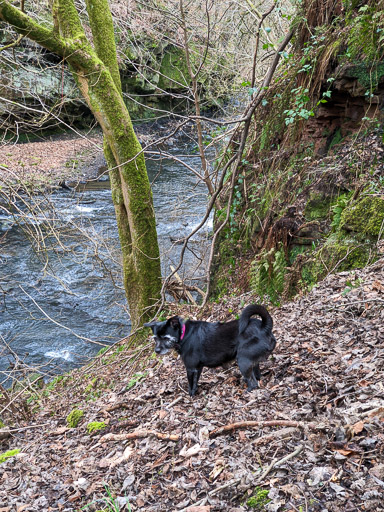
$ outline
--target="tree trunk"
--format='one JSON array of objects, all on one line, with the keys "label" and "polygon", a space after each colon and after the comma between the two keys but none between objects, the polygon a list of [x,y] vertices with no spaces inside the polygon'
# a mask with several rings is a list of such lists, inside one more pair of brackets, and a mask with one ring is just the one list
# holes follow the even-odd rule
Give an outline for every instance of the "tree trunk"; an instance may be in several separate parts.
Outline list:
[{"label": "tree trunk", "polygon": [[123,264],[124,286],[128,301],[133,329],[151,316],[154,303],[159,299],[161,287],[161,276],[160,263],[152,195],[141,146],[134,132],[130,117],[122,97],[114,40],[112,18],[107,0],[86,1],[91,26],[94,36],[95,50],[90,44],[85,35],[73,0],[54,0],[52,10],[54,21],[54,30],[44,28],[5,0],[0,0],[0,19],[9,23],[19,32],[66,59],[88,105],[102,128],[104,136],[104,150],[108,166],[112,169],[110,173],[112,191],[122,252]]}]

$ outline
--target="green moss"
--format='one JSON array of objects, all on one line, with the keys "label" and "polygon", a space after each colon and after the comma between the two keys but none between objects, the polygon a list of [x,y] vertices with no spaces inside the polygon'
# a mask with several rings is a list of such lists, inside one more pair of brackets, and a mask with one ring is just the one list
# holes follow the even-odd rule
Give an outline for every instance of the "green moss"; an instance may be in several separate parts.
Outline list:
[{"label": "green moss", "polygon": [[266,505],[271,501],[268,497],[268,495],[269,491],[266,489],[262,489],[258,487],[256,487],[254,495],[248,499],[246,503],[248,507],[249,507],[255,510],[264,510]]},{"label": "green moss", "polygon": [[77,427],[78,424],[81,419],[84,415],[84,411],[77,409],[73,409],[66,419],[68,427],[73,428]]},{"label": "green moss", "polygon": [[106,66],[111,74],[115,85],[121,94],[121,87],[120,74],[117,60],[116,47],[114,35],[114,26],[111,11],[107,2],[92,2],[88,0],[86,1],[89,18],[92,31],[95,48],[98,56]]},{"label": "green moss", "polygon": [[50,392],[54,390],[58,385],[61,381],[63,385],[67,377],[61,376],[57,376],[59,377],[56,377],[50,382],[45,386],[43,393],[44,396],[49,396]]},{"label": "green moss", "polygon": [[4,462],[8,459],[20,453],[20,449],[13,449],[15,450],[10,450],[1,454],[0,455],[0,464]]},{"label": "green moss", "polygon": [[313,256],[304,266],[301,273],[303,281],[309,289],[317,282],[323,278],[330,272],[338,272],[365,267],[369,261],[372,262],[377,257],[372,250],[372,245],[369,243],[362,243],[357,238],[351,237],[342,237],[337,233],[332,233],[328,238],[323,246],[317,251],[313,253]]},{"label": "green moss", "polygon": [[324,219],[328,217],[332,201],[330,197],[322,193],[312,192],[307,203],[305,207],[304,214],[306,219],[310,221]]},{"label": "green moss", "polygon": [[348,205],[351,197],[352,192],[347,194],[340,194],[337,198],[333,205],[331,206],[331,210],[333,214],[332,222],[331,227],[333,231],[339,231],[340,227],[341,218],[342,214]]},{"label": "green moss", "polygon": [[367,67],[372,68],[371,73],[367,72],[366,75],[371,75],[371,79],[364,84],[368,87],[372,87],[372,79],[374,76],[374,68],[373,63],[381,62],[384,52],[384,47],[382,38],[382,34],[384,29],[384,21],[379,6],[369,2],[366,2],[358,8],[358,4],[353,7],[353,1],[346,13],[346,24],[349,25],[349,30],[347,42],[348,46],[347,54],[347,58],[355,60],[363,66],[365,65],[364,60],[368,63]]},{"label": "green moss", "polygon": [[105,429],[107,425],[103,422],[89,422],[87,426],[87,430],[88,434],[92,434],[94,432]]},{"label": "green moss", "polygon": [[176,48],[167,48],[160,67],[159,88],[167,90],[175,90],[184,88],[188,86],[190,80],[184,52],[180,49]]},{"label": "green moss", "polygon": [[363,63],[357,64],[353,66],[346,70],[346,76],[355,77],[359,81],[362,86],[368,90],[374,91],[377,87],[379,83],[384,75],[384,63],[377,64],[373,64],[370,62],[368,63]]},{"label": "green moss", "polygon": [[381,196],[366,196],[361,199],[348,205],[343,211],[341,215],[339,229],[348,232],[354,232],[358,234],[359,238],[376,237],[379,235],[380,231],[384,229],[384,198]]},{"label": "green moss", "polygon": [[96,377],[91,380],[91,381],[87,386],[84,391],[85,393],[89,393],[95,386],[97,382],[97,378]]}]

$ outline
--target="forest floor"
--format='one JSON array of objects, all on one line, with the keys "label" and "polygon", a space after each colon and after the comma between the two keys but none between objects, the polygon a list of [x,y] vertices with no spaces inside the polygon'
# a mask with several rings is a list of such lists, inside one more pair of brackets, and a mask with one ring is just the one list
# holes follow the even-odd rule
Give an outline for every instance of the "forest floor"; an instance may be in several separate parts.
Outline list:
[{"label": "forest floor", "polygon": [[[2,415],[9,428],[0,430],[1,452],[17,449],[21,451],[0,464],[0,512],[128,510],[155,512],[181,511],[200,512],[265,510],[270,511],[384,511],[384,257],[366,269],[330,275],[308,294],[271,311],[278,344],[272,357],[262,365],[262,388],[249,393],[244,389],[236,364],[228,369],[204,369],[195,398],[189,398],[184,366],[173,354],[160,358],[154,357],[152,342],[138,353],[120,346],[100,356],[89,366],[69,373],[63,380],[49,385],[40,395],[31,393],[28,417],[24,419],[17,401]],[[201,315],[207,320],[228,320],[255,298],[248,294],[238,297],[229,297],[211,305]],[[66,417],[75,408],[83,412],[76,427],[70,428]],[[99,429],[89,434],[89,422],[99,422]],[[184,312],[191,318],[198,311],[185,305]]]}]

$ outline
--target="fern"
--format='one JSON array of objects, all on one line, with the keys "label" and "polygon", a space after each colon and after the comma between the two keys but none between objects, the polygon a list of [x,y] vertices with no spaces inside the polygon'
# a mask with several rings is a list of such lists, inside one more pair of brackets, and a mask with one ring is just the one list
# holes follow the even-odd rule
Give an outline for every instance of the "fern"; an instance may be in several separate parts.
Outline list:
[{"label": "fern", "polygon": [[336,204],[330,207],[333,213],[333,217],[331,225],[331,226],[335,232],[339,227],[341,221],[341,217],[344,210],[347,206],[349,202],[350,198],[350,194],[341,194],[337,199]]},{"label": "fern", "polygon": [[250,274],[250,281],[252,290],[258,294],[262,300],[268,300],[272,303],[278,305],[280,297],[284,289],[287,262],[285,256],[283,248],[281,247],[277,250],[273,248],[268,252],[263,251],[258,259],[256,259],[252,262]]}]

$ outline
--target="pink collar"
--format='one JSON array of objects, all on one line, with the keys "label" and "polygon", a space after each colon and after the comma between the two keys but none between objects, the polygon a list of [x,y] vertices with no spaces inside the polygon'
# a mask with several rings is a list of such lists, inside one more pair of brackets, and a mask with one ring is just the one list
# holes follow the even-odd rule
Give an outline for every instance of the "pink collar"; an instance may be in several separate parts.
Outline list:
[{"label": "pink collar", "polygon": [[186,328],[184,323],[182,326],[182,330],[180,338],[180,342],[184,337]]}]

